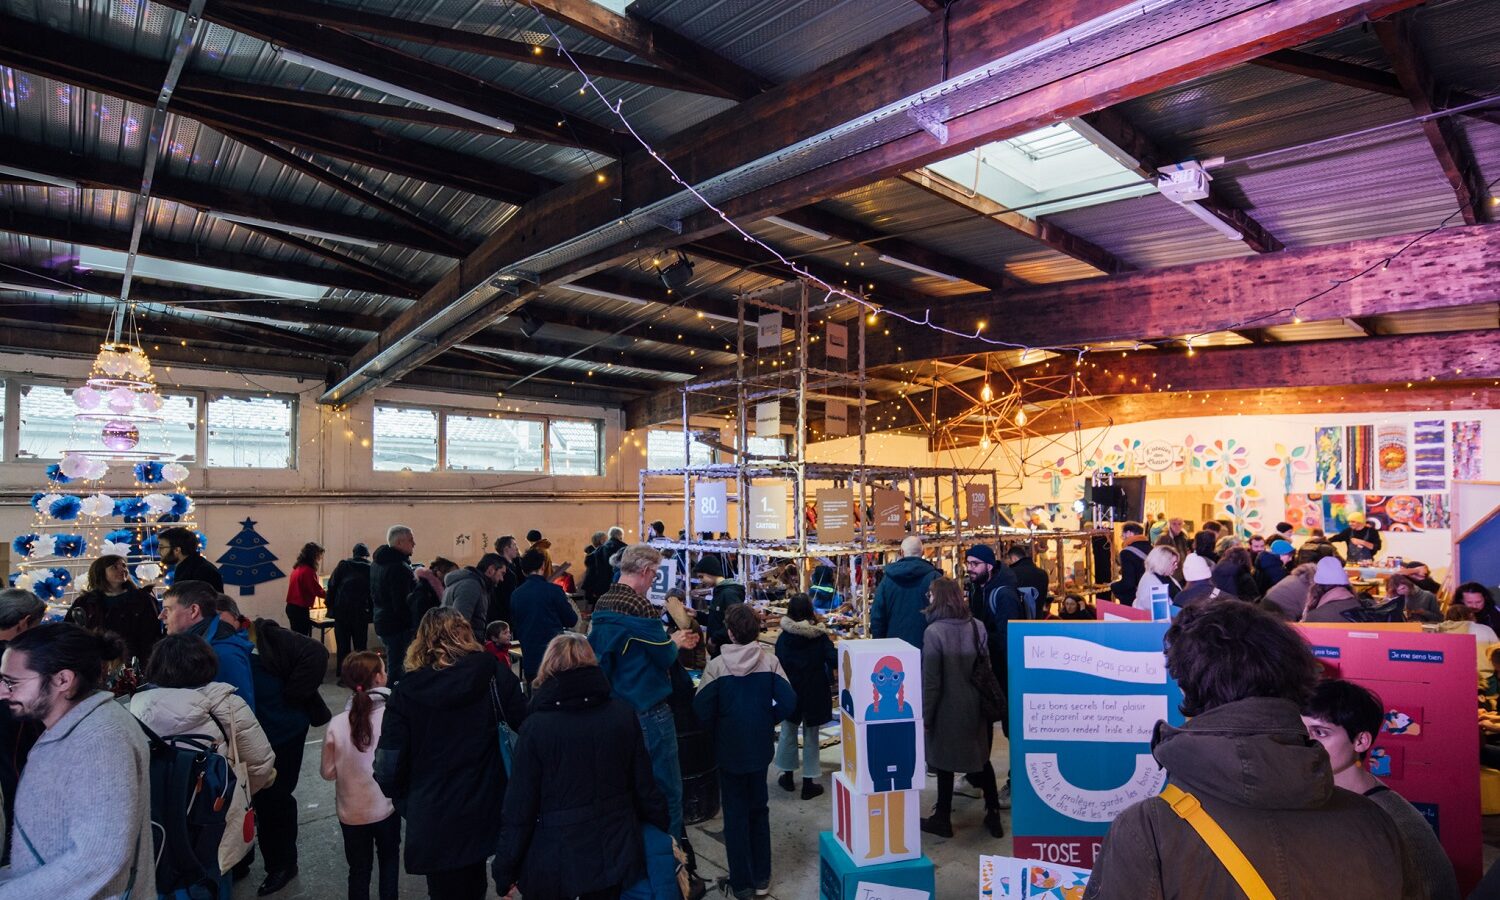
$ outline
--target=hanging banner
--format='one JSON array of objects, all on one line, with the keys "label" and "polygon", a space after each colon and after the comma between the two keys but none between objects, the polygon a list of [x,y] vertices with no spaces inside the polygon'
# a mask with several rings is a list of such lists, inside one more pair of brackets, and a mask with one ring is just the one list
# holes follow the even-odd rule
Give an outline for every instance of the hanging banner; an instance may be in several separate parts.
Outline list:
[{"label": "hanging banner", "polygon": [[749,538],[757,540],[781,540],[787,538],[787,486],[784,481],[751,486],[748,489],[749,513]]},{"label": "hanging banner", "polygon": [[854,495],[851,489],[844,488],[820,489],[816,493],[816,503],[818,526],[818,543],[843,543],[852,542],[855,538],[853,511],[854,507]]},{"label": "hanging banner", "polygon": [[837,323],[829,322],[826,327],[826,358],[831,359],[848,360],[848,329],[846,325]]},{"label": "hanging banner", "polygon": [[652,583],[648,589],[647,598],[650,603],[657,606],[664,606],[667,594],[676,584],[676,560],[671,558],[662,559]]},{"label": "hanging banner", "polygon": [[825,406],[824,431],[825,435],[848,435],[848,405],[842,402],[826,401]]},{"label": "hanging banner", "polygon": [[693,503],[694,515],[693,519],[695,532],[701,534],[707,532],[719,533],[728,531],[727,498],[727,483],[720,481],[701,481],[694,485]]},{"label": "hanging banner", "polygon": [[1376,428],[1376,450],[1377,460],[1376,479],[1378,488],[1385,491],[1408,488],[1410,471],[1407,427],[1403,424],[1398,425],[1381,425]]},{"label": "hanging banner", "polygon": [[1101,841],[1114,817],[1135,802],[1159,793],[1167,776],[1151,755],[1151,737],[1158,720],[1181,726],[1181,692],[1167,672],[1161,644],[1168,622],[1011,622],[1008,633],[1013,849],[1019,856],[1092,869]]},{"label": "hanging banner", "polygon": [[757,321],[757,349],[764,349],[779,347],[782,342],[782,315],[779,311],[761,315]]},{"label": "hanging banner", "polygon": [[975,527],[988,527],[991,523],[990,486],[977,483],[971,483],[965,489],[966,509],[965,517],[967,526]]},{"label": "hanging banner", "polygon": [[905,521],[905,495],[902,491],[874,488],[872,498],[873,506],[874,538],[878,541],[900,541],[906,536]]},{"label": "hanging banner", "polygon": [[781,404],[779,400],[772,400],[756,404],[755,433],[757,437],[779,437],[781,424]]}]

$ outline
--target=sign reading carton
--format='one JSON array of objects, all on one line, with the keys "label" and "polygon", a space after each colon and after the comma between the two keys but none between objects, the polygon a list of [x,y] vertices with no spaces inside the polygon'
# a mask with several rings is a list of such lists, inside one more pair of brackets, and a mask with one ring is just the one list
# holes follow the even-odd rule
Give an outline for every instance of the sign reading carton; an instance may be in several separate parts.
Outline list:
[{"label": "sign reading carton", "polygon": [[787,537],[787,486],[784,481],[749,486],[747,493],[749,505],[749,539],[778,540]]}]

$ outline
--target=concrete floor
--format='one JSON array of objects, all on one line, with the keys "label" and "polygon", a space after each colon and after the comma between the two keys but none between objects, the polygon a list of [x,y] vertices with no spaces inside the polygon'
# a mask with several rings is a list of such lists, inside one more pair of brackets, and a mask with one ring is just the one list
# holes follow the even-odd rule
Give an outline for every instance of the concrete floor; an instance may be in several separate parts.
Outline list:
[{"label": "concrete floor", "polygon": [[[323,729],[310,731],[297,797],[300,805],[299,830],[300,876],[275,896],[279,900],[314,898],[321,900],[345,896],[347,872],[331,783],[323,781],[318,772]],[[830,829],[831,805],[829,794],[804,802],[798,793],[787,793],[776,786],[772,771],[770,789],[773,859],[772,897],[778,900],[814,900],[818,895],[818,832]],[[938,898],[967,898],[977,895],[978,858],[982,853],[1011,854],[1011,839],[992,839],[982,827],[983,805],[977,791],[960,782],[956,792],[953,819],[956,835],[951,840],[922,835],[922,847],[935,864]],[[720,818],[689,827],[690,840],[698,854],[700,875],[710,881],[727,874]],[[254,897],[265,872],[258,857],[250,877],[235,885],[235,899]],[[402,874],[400,895],[403,900],[427,897],[424,878]],[[832,789],[830,773],[839,768],[837,745],[822,752],[824,788]],[[349,692],[329,682],[322,690],[331,710],[342,710]],[[923,811],[930,810],[936,792],[934,780],[929,777],[922,793]],[[998,741],[994,761],[997,771],[1004,772],[1007,764],[1004,741]]]}]

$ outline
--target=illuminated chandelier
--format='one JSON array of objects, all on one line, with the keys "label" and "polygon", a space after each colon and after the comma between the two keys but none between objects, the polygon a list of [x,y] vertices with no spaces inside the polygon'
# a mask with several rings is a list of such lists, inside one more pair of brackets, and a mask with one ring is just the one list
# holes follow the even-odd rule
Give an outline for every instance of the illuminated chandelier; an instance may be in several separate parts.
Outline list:
[{"label": "illuminated chandelier", "polygon": [[86,381],[72,392],[73,424],[69,448],[45,470],[46,485],[30,499],[35,513],[31,530],[14,538],[11,551],[20,563],[9,579],[12,586],[31,590],[44,600],[54,603],[82,590],[81,577],[94,558],[108,554],[124,557],[138,583],[151,583],[161,577],[156,534],[161,528],[181,526],[195,531],[194,504],[184,485],[190,473],[171,449],[163,414],[164,404],[129,311],[117,308],[111,324],[111,340],[102,343]]}]

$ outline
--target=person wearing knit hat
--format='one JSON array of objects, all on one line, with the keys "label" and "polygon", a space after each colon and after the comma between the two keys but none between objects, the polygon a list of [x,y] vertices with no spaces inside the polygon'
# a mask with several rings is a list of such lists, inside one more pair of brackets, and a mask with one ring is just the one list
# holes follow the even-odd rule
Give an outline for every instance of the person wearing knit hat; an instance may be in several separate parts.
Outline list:
[{"label": "person wearing knit hat", "polygon": [[701,617],[709,639],[709,651],[712,657],[718,657],[721,647],[732,643],[728,630],[725,615],[729,607],[745,601],[746,593],[744,585],[727,578],[722,560],[717,554],[709,554],[701,557],[693,568],[693,574],[698,575],[703,584],[713,590],[708,608]]},{"label": "person wearing knit hat", "polygon": [[1185,608],[1202,603],[1214,598],[1218,592],[1212,582],[1212,564],[1205,558],[1197,554],[1189,554],[1183,565],[1184,579],[1187,585],[1173,598],[1173,603],[1180,608]]},{"label": "person wearing knit hat", "polygon": [[1348,562],[1367,562],[1373,560],[1380,552],[1382,545],[1378,527],[1368,522],[1364,513],[1355,511],[1348,514],[1346,527],[1328,538],[1330,543],[1344,542],[1348,549],[1347,556]]},{"label": "person wearing knit hat", "polygon": [[1290,570],[1290,566],[1294,553],[1292,546],[1288,541],[1279,538],[1272,541],[1267,550],[1257,555],[1255,569],[1255,581],[1261,596],[1265,595],[1273,586],[1284,578]]},{"label": "person wearing knit hat", "polygon": [[[965,553],[966,578],[969,590],[969,602],[975,617],[986,627],[991,667],[1004,694],[1008,688],[1007,647],[1008,622],[1012,620],[1026,619],[1028,615],[1019,593],[1017,579],[1007,566],[998,563],[993,548],[981,543],[970,548]],[[1009,808],[1009,781],[1001,793],[1000,808]],[[1002,730],[1008,738],[1008,716],[1001,719]]]},{"label": "person wearing knit hat", "polygon": [[1302,621],[1309,622],[1345,623],[1351,620],[1344,614],[1360,610],[1363,604],[1350,588],[1349,575],[1337,557],[1325,557],[1316,564],[1312,586],[1309,591],[1307,605]]},{"label": "person wearing knit hat", "polygon": [[966,553],[966,561],[972,559],[993,567],[996,563],[996,557],[992,548],[987,545],[981,544],[970,548]]}]

